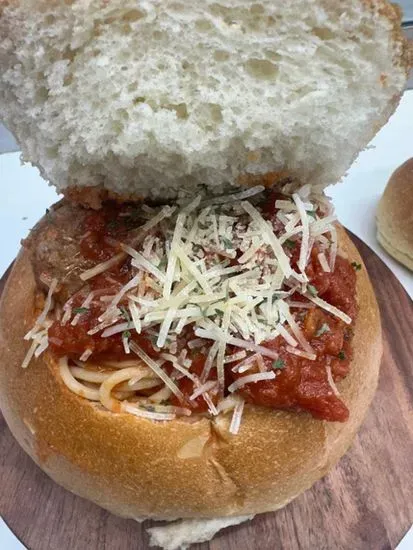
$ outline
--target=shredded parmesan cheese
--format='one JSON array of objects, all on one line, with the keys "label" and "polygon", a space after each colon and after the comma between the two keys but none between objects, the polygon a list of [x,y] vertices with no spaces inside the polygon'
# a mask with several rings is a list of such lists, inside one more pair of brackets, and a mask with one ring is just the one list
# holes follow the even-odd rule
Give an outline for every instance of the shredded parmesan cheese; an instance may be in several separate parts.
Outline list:
[{"label": "shredded parmesan cheese", "polygon": [[327,378],[330,386],[335,396],[340,397],[340,394],[336,385],[333,378],[330,365],[326,365]]},{"label": "shredded parmesan cheese", "polygon": [[266,372],[253,374],[242,377],[238,379],[234,382],[228,387],[228,391],[232,393],[241,388],[247,384],[251,383],[255,383],[264,380],[270,380],[275,378],[275,373],[272,371]]},{"label": "shredded parmesan cheese", "polygon": [[305,207],[300,197],[297,193],[293,193],[292,197],[297,207],[298,212],[300,216],[302,224],[302,239],[301,243],[300,254],[298,262],[298,266],[301,272],[304,273],[306,265],[306,259],[308,258],[309,242],[309,227],[308,216],[306,212]]},{"label": "shredded parmesan cheese", "polygon": [[164,382],[177,397],[183,401],[185,400],[183,394],[172,380],[160,366],[152,359],[147,355],[145,351],[141,348],[132,340],[130,343],[130,349],[137,355],[157,374],[159,378],[163,380]]},{"label": "shredded parmesan cheese", "polygon": [[229,429],[229,432],[235,435],[238,433],[240,428],[243,411],[244,409],[245,402],[243,399],[239,401],[235,407],[231,421]]},{"label": "shredded parmesan cheese", "polygon": [[211,390],[217,386],[216,381],[212,380],[203,384],[196,389],[189,398],[191,402],[192,401],[201,395]]},{"label": "shredded parmesan cheese", "polygon": [[315,360],[316,359],[316,355],[315,353],[311,353],[304,351],[298,349],[291,346],[287,346],[286,349],[289,353],[311,360]]},{"label": "shredded parmesan cheese", "polygon": [[310,300],[318,306],[323,309],[335,316],[343,321],[347,324],[351,324],[353,319],[346,314],[334,306],[316,296],[311,296],[309,293],[307,296],[309,300]]},{"label": "shredded parmesan cheese", "polygon": [[324,252],[322,252],[318,254],[318,260],[324,272],[331,272],[331,269]]},{"label": "shredded parmesan cheese", "polygon": [[113,257],[106,261],[99,264],[88,270],[87,270],[80,274],[80,278],[84,281],[86,281],[108,270],[116,265],[122,261],[125,257],[125,253],[118,253]]},{"label": "shredded parmesan cheese", "polygon": [[[178,416],[193,414],[191,408],[161,404],[175,394],[187,406],[201,396],[212,416],[232,410],[229,432],[235,435],[239,431],[245,403],[238,392],[247,384],[276,379],[277,365],[271,370],[269,360],[284,364],[269,342],[283,338],[284,352],[310,360],[318,358],[303,331],[303,317],[309,308],[320,307],[348,324],[353,321],[342,311],[318,297],[306,272],[309,263],[316,253],[321,268],[326,274],[334,270],[338,248],[334,214],[328,202],[316,188],[307,185],[291,193],[284,190],[285,198],[275,201],[276,215],[268,220],[258,201],[250,199],[263,191],[265,186],[257,186],[237,193],[204,199],[201,195],[178,208],[142,206],[142,213],[147,222],[126,234],[122,243],[108,236],[105,241],[121,250],[111,258],[81,273],[80,279],[86,283],[80,291],[83,301],[80,308],[73,308],[74,296],[53,311],[53,294],[57,287],[57,280],[42,279],[49,287],[42,312],[25,338],[32,341],[22,364],[26,368],[32,358],[40,356],[50,345],[63,345],[63,340],[48,337],[48,328],[51,324],[50,313],[63,325],[69,322],[74,327],[82,321],[82,315],[100,308],[87,334],[106,338],[117,335],[126,354],[139,357],[125,361],[106,361],[99,365],[93,365],[91,348],[86,348],[72,367],[66,357],[60,361],[60,373],[66,385],[78,395],[101,403],[107,409],[157,421],[172,420]],[[120,282],[107,273],[108,288],[91,291],[89,280],[123,262],[130,280]],[[142,333],[157,354],[156,361],[133,339]],[[231,395],[224,397],[225,369],[234,371],[238,378],[227,388]],[[186,399],[178,385],[186,378],[193,383],[192,394]],[[193,362],[199,352],[206,358],[199,376],[193,369]],[[328,366],[327,377],[333,392],[339,395]],[[135,393],[153,387],[153,395]],[[292,259],[298,257],[297,270],[293,270]]]},{"label": "shredded parmesan cheese", "polygon": [[92,354],[93,352],[94,351],[90,349],[86,349],[82,354],[80,357],[80,361],[87,361]]},{"label": "shredded parmesan cheese", "polygon": [[268,223],[261,215],[257,209],[248,202],[242,202],[241,205],[250,216],[259,224],[263,231],[263,233],[274,252],[275,256],[284,275],[287,278],[292,275],[292,269],[289,260],[284,251],[279,241]]},{"label": "shredded parmesan cheese", "polygon": [[37,319],[32,329],[25,335],[24,339],[27,340],[32,339],[37,331],[42,327],[45,321],[50,309],[52,305],[52,296],[56,289],[58,283],[57,279],[53,279],[51,282],[45,302],[44,307],[41,313]]}]

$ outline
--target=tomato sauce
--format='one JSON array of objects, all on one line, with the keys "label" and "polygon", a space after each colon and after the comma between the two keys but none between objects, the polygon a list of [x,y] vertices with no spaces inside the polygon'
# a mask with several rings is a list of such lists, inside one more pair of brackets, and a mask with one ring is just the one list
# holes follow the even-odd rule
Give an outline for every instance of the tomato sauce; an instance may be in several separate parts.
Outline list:
[{"label": "tomato sauce", "polygon": [[[311,360],[294,355],[286,351],[286,342],[280,337],[265,343],[263,345],[277,352],[280,357],[279,363],[266,360],[268,366],[273,367],[276,373],[276,378],[246,385],[240,391],[249,403],[280,409],[300,409],[308,411],[316,418],[332,421],[346,421],[350,413],[341,399],[335,395],[329,383],[326,366],[330,367],[333,380],[337,381],[347,376],[352,356],[351,342],[353,334],[352,328],[318,307],[308,310],[301,324],[304,334],[317,355],[316,360]],[[313,249],[307,272],[311,283],[317,291],[318,296],[340,309],[354,319],[357,313],[356,291],[356,274],[349,261],[337,255],[334,273],[327,273],[322,270],[317,258],[317,250]],[[302,299],[301,294],[292,298]],[[234,375],[234,380],[241,375]]]},{"label": "tomato sauce", "polygon": [[[345,404],[334,392],[328,378],[328,366],[335,383],[348,375],[352,354],[352,328],[320,308],[315,307],[310,309],[303,309],[297,321],[316,354],[316,360],[310,360],[287,352],[285,340],[280,337],[261,344],[277,352],[279,360],[275,361],[265,358],[266,366],[277,374],[274,379],[247,384],[239,390],[248,403],[271,408],[307,411],[318,419],[343,422],[348,418],[349,412]],[[130,359],[125,353],[120,333],[107,338],[101,338],[101,332],[91,335],[86,333],[98,323],[97,319],[107,307],[95,303],[81,314],[77,325],[65,324],[55,321],[49,330],[50,349],[56,354],[78,358],[87,349],[93,350],[93,358]],[[314,291],[324,300],[342,310],[354,320],[357,314],[356,287],[356,272],[346,259],[337,255],[334,273],[325,273],[318,259],[319,249],[314,246],[306,272]],[[84,236],[81,242],[81,253],[84,257],[97,263],[107,260],[119,251],[113,241],[123,237],[130,228],[130,215],[121,217],[122,207],[113,206],[98,212],[91,212],[86,218],[84,225]],[[110,287],[112,295],[132,277],[130,262],[127,260],[89,281],[94,292]],[[171,405],[190,406],[194,412],[204,412],[209,409],[202,395],[191,402],[188,397],[195,391],[193,382],[188,377],[183,377],[175,382],[185,397],[184,404],[174,395],[170,400]],[[191,329],[180,337],[178,350],[187,349],[188,357],[193,361],[189,371],[200,376],[207,356],[188,348],[187,343],[194,336]],[[131,331],[130,338],[143,348],[148,355],[156,359],[159,355],[147,334],[139,335]],[[271,220],[276,213],[275,201],[283,197],[275,193],[270,193],[264,209],[264,216]],[[294,243],[287,243],[286,252],[291,258],[292,265],[296,267],[300,247]],[[233,373],[231,369],[226,369],[226,387],[242,375]],[[78,295],[73,300],[73,311],[80,307],[86,295]],[[292,295],[292,300],[301,301],[305,299],[301,294]],[[208,379],[216,379],[216,369],[211,369]],[[211,398],[215,404],[218,397],[211,391]],[[172,365],[165,362],[165,369],[170,372]],[[231,262],[236,263],[241,252],[237,251],[237,258]],[[247,374],[258,372],[250,369]]]},{"label": "tomato sauce", "polygon": [[[186,405],[190,405],[191,411],[195,413],[208,412],[208,404],[202,396],[198,396],[193,400],[189,400],[189,398],[195,390],[196,388],[192,380],[186,377],[179,379],[177,385],[187,400]],[[191,373],[200,376],[203,370],[206,358],[205,356],[199,353],[192,354],[192,364],[189,370]],[[176,395],[171,396],[171,404],[178,406],[182,406],[183,404]],[[206,381],[216,379],[217,373],[215,368],[212,368]],[[211,401],[216,405],[217,403],[217,394],[210,392]]]},{"label": "tomato sauce", "polygon": [[117,239],[122,240],[130,229],[140,226],[143,222],[139,216],[139,211],[131,205],[122,205],[110,202],[105,205],[105,207],[98,211],[92,211],[87,214],[83,223],[84,235],[80,243],[80,252],[84,258],[95,261],[99,263],[109,259],[119,251],[116,245],[110,242]]},{"label": "tomato sauce", "polygon": [[[79,322],[74,327],[69,323],[63,326],[59,321],[55,321],[49,329],[49,346],[52,351],[59,356],[68,355],[69,357],[78,359],[83,352],[88,349],[93,352],[93,358],[98,359],[103,358],[117,360],[121,360],[131,358],[125,353],[122,341],[121,334],[116,334],[108,337],[102,338],[101,333],[90,335],[86,333],[96,325],[96,315],[101,314],[94,308],[90,308],[88,312],[81,315]],[[149,356],[156,357],[159,355],[154,351],[151,341],[147,336],[134,334],[133,339]]]}]

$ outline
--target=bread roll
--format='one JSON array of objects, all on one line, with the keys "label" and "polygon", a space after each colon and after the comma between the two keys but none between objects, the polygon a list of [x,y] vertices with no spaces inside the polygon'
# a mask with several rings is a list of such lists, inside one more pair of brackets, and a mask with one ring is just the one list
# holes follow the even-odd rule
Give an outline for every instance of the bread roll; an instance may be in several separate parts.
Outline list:
[{"label": "bread roll", "polygon": [[303,183],[327,185],[338,181],[394,110],[405,85],[409,62],[406,43],[401,32],[399,9],[383,0],[261,1],[204,0],[165,2],[126,0],[73,0],[11,0],[0,7],[0,116],[19,141],[24,158],[38,167],[44,177],[74,200],[98,206],[105,196],[168,198],[194,193],[204,185],[219,194],[238,182],[240,176],[286,170]]},{"label": "bread roll", "polygon": [[[359,309],[353,342],[354,353],[350,374],[337,386],[350,411],[350,419],[344,423],[319,421],[305,413],[281,411],[247,405],[239,433],[235,437],[227,433],[231,415],[222,414],[214,419],[199,416],[160,423],[126,414],[114,414],[72,393],[60,378],[56,361],[47,351],[26,369],[20,367],[26,351],[22,336],[32,327],[35,314],[36,283],[28,253],[24,251],[19,255],[4,291],[0,307],[0,402],[3,414],[14,436],[23,448],[52,479],[73,492],[94,502],[116,514],[130,518],[154,518],[158,519],[227,517],[253,514],[275,510],[283,506],[327,473],[348,448],[365,415],[375,391],[382,349],[379,311],[365,267],[357,272],[357,292]],[[342,252],[352,261],[362,264],[361,257],[342,229],[339,234]]]},{"label": "bread roll", "polygon": [[379,242],[388,253],[411,270],[413,270],[413,158],[410,158],[395,171],[390,178],[379,204],[377,215],[377,238]]}]

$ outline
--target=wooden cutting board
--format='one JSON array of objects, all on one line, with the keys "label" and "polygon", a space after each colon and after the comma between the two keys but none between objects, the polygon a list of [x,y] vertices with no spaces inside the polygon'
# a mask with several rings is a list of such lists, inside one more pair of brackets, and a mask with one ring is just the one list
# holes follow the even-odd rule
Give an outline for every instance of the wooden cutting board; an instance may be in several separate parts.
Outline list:
[{"label": "wooden cutting board", "polygon": [[[353,237],[368,268],[381,309],[384,338],[384,354],[378,391],[365,421],[351,449],[330,474],[282,510],[258,516],[252,521],[223,531],[210,542],[193,546],[193,550],[388,550],[394,549],[413,522],[413,305],[405,291],[384,263],[365,244]],[[144,550],[148,548],[147,521],[143,526],[131,520],[123,520],[64,490],[51,481],[24,453],[13,438],[0,415],[0,513],[12,530],[30,550]],[[1,291],[7,274],[2,278]]]}]

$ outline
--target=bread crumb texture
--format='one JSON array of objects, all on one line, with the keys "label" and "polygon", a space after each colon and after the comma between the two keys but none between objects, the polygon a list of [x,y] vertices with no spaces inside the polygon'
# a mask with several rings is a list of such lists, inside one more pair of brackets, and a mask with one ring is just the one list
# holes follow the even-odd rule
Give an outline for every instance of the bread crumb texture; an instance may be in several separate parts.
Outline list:
[{"label": "bread crumb texture", "polygon": [[399,29],[400,11],[381,0],[291,0],[286,2],[239,0],[146,1],[128,0],[13,0],[0,6],[0,117],[13,132],[21,146],[24,159],[32,162],[60,192],[66,188],[98,187],[123,196],[134,195],[168,198],[194,193],[201,184],[218,193],[237,183],[240,174],[256,174],[286,169],[304,183],[330,184],[340,179],[354,159],[394,109],[406,81],[407,49]]}]

